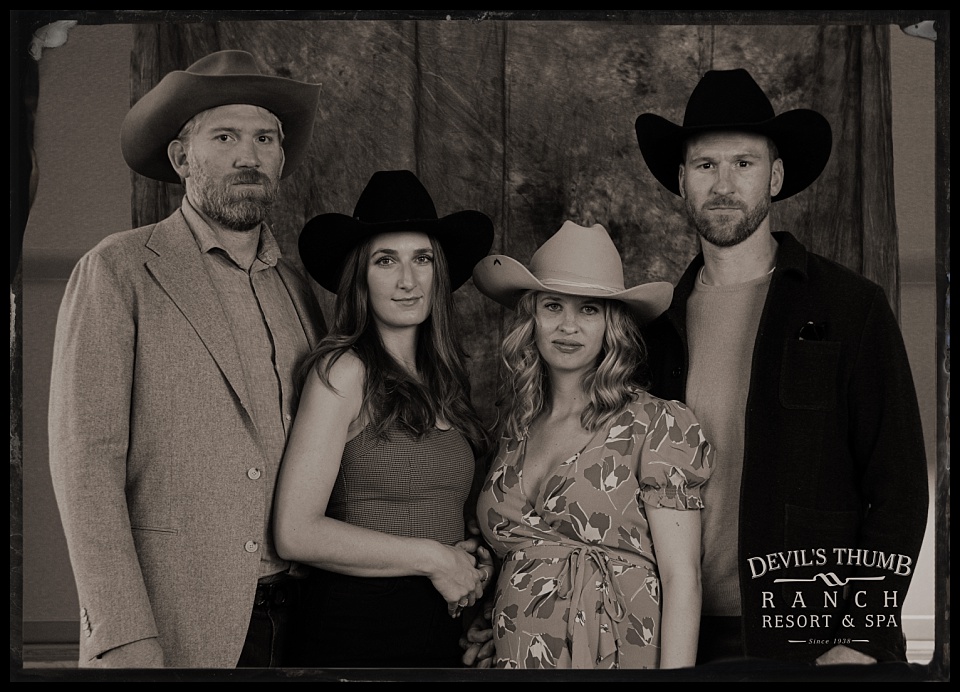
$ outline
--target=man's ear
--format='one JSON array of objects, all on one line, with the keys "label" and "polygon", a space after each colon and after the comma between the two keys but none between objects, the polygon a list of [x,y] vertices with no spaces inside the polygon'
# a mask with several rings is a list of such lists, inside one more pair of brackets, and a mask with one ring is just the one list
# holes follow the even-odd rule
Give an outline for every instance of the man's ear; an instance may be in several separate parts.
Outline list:
[{"label": "man's ear", "polygon": [[189,165],[187,161],[187,155],[186,148],[180,140],[173,140],[168,144],[167,151],[168,157],[172,166],[182,180],[186,179],[189,175]]},{"label": "man's ear", "polygon": [[684,165],[680,163],[678,173],[678,188],[681,199],[685,199],[684,184]]},{"label": "man's ear", "polygon": [[771,198],[776,196],[781,190],[784,178],[784,172],[782,159],[777,158],[772,164],[770,184],[770,194]]}]

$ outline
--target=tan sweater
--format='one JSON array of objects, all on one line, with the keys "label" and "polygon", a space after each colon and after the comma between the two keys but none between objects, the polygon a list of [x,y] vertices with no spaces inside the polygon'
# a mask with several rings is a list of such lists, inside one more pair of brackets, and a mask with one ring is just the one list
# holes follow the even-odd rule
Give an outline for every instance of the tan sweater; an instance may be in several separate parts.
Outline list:
[{"label": "tan sweater", "polygon": [[762,310],[771,278],[769,274],[754,280],[737,285],[707,286],[699,278],[688,302],[687,326],[689,337],[690,367],[686,390],[686,402],[699,419],[704,433],[715,449],[715,469],[710,481],[702,488],[703,510],[702,559],[703,615],[740,616],[741,610],[738,575],[738,512],[744,448],[744,423],[753,349]]}]

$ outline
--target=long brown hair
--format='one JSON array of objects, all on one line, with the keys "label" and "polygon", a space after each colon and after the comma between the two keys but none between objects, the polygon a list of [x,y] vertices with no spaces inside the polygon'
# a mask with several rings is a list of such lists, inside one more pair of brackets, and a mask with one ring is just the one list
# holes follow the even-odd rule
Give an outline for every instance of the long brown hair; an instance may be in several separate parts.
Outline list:
[{"label": "long brown hair", "polygon": [[304,362],[303,371],[304,377],[313,368],[325,384],[330,387],[329,373],[337,358],[351,350],[365,366],[363,406],[377,435],[384,435],[395,424],[419,439],[435,428],[438,418],[447,421],[465,436],[479,459],[489,450],[489,436],[470,399],[470,382],[466,365],[466,354],[457,335],[447,261],[439,244],[430,236],[434,259],[431,311],[417,331],[416,366],[421,379],[417,380],[401,367],[385,348],[370,312],[367,273],[373,238],[354,247],[345,259],[335,302],[333,325],[328,334]]}]

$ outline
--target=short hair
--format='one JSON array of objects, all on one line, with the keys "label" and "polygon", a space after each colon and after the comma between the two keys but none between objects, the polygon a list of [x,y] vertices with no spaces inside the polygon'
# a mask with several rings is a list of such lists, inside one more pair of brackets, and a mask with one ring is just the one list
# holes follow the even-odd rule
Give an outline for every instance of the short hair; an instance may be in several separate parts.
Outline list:
[{"label": "short hair", "polygon": [[[181,128],[179,132],[173,141],[179,141],[186,151],[189,147],[191,138],[196,134],[202,124],[203,118],[211,109],[207,109],[196,114],[187,121]],[[282,120],[273,113],[267,109],[260,106],[256,106],[272,116],[273,116],[277,124],[279,142],[282,147],[284,137]],[[180,181],[181,185],[185,185],[185,179],[180,175]]]},{"label": "short hair", "polygon": [[[184,146],[188,146],[190,138],[198,131],[204,117],[211,109],[207,109],[196,114],[187,121],[182,127],[177,135],[174,139],[180,141]],[[283,124],[279,117],[267,109],[260,106],[255,107],[260,108],[274,117],[277,123],[279,141],[282,147],[284,137]]]},{"label": "short hair", "polygon": [[[743,131],[747,134],[759,135],[765,138],[771,163],[779,158],[779,152],[775,142],[771,137],[754,132],[748,131]],[[712,131],[707,131],[690,135],[683,140],[681,145],[680,160],[681,165],[685,163],[688,151],[689,143],[701,135]],[[729,130],[732,132],[737,132],[737,130]]]}]

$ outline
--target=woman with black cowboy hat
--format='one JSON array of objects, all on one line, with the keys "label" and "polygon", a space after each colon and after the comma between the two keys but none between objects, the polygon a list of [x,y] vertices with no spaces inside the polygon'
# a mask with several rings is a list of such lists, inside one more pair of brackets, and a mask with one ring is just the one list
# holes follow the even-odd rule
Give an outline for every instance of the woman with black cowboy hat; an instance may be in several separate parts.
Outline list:
[{"label": "woman with black cowboy hat", "polygon": [[645,391],[639,374],[646,360],[638,325],[659,316],[671,302],[672,285],[659,281],[625,289],[620,255],[602,225],[585,228],[568,221],[534,253],[529,268],[506,256],[486,256],[474,270],[474,283],[482,293],[516,312],[501,348],[504,371],[500,448],[478,500],[477,514],[484,537],[502,561],[492,609],[497,668],[652,668],[694,665],[699,617],[700,488],[712,471],[712,448],[702,435],[696,418],[682,403],[654,398]]},{"label": "woman with black cowboy hat", "polygon": [[488,437],[470,401],[470,385],[454,326],[452,293],[469,279],[474,265],[491,249],[494,233],[491,220],[479,211],[462,211],[439,218],[428,192],[410,171],[375,172],[358,200],[353,216],[333,213],[319,215],[306,223],[299,240],[300,255],[308,272],[321,286],[337,295],[333,328],[307,361],[301,403],[281,467],[275,513],[277,549],[286,558],[319,567],[312,607],[316,639],[305,642],[307,664],[322,667],[459,667],[460,610],[476,602],[493,570],[489,560],[478,562],[465,538],[464,507],[474,478],[476,458],[485,452]]}]

